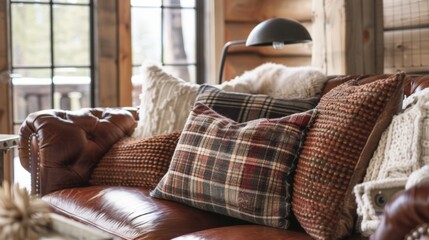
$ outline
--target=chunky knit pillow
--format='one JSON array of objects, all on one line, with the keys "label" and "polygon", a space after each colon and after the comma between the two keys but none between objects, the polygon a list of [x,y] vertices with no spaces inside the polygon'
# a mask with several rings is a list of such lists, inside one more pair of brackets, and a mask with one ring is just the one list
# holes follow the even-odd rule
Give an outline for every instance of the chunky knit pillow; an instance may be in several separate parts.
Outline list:
[{"label": "chunky knit pillow", "polygon": [[378,147],[374,154],[367,171],[364,181],[368,181],[407,177],[413,172],[425,165],[429,163],[429,128],[427,127],[429,123],[429,89],[425,89],[414,94],[404,100],[406,109],[402,113],[395,116],[390,125],[383,134]]},{"label": "chunky knit pillow", "polygon": [[139,119],[138,124],[133,134],[133,137],[148,137],[170,133],[174,131],[181,131],[191,110],[194,103],[199,86],[198,84],[187,82],[179,78],[177,78],[163,71],[160,67],[153,63],[149,62],[145,62],[141,67],[142,79],[142,93],[140,94],[141,104],[139,111]]},{"label": "chunky knit pillow", "polygon": [[381,135],[391,121],[392,117],[401,107],[404,74],[388,75],[380,75],[377,79],[365,84],[365,79],[349,81],[333,89],[322,97],[317,107],[318,115],[313,126],[309,131],[300,155],[294,180],[292,204],[293,211],[298,221],[308,234],[317,239],[332,239],[341,238],[351,233],[356,213],[356,205],[353,193],[353,187],[362,181],[370,159],[377,145]]},{"label": "chunky knit pillow", "polygon": [[312,111],[275,119],[260,119],[244,123],[239,123],[220,115],[204,105],[197,103],[189,117],[179,141],[169,169],[155,190],[151,192],[151,196],[177,201],[197,208],[230,216],[255,223],[282,228],[287,228],[289,224],[290,212],[290,203],[291,177],[304,133],[314,114]]},{"label": "chunky knit pillow", "polygon": [[252,94],[228,92],[209,85],[202,85],[199,89],[196,102],[204,104],[218,113],[231,119],[237,122],[245,122],[260,118],[275,118],[287,116],[292,114],[306,111],[314,108],[319,100],[320,99],[316,97],[300,99],[284,99],[274,98],[266,95],[258,94]]},{"label": "chunky knit pillow", "polygon": [[90,184],[97,185],[130,186],[133,187],[145,187],[152,190],[158,183],[167,171],[180,135],[180,132],[157,136],[150,138],[125,138],[115,143],[100,161],[94,170],[90,180]]},{"label": "chunky knit pillow", "polygon": [[416,93],[404,100],[404,104],[405,110],[399,114],[393,117],[392,121],[388,128],[384,131],[377,148],[369,164],[363,183],[356,186],[355,189],[356,201],[358,205],[358,215],[362,217],[362,221],[360,226],[363,233],[367,235],[374,233],[380,221],[381,216],[371,201],[375,194],[384,194],[383,198],[387,201],[391,195],[385,195],[382,187],[391,191],[395,191],[403,190],[409,176],[429,163],[429,122],[429,89],[427,88],[422,91]]}]

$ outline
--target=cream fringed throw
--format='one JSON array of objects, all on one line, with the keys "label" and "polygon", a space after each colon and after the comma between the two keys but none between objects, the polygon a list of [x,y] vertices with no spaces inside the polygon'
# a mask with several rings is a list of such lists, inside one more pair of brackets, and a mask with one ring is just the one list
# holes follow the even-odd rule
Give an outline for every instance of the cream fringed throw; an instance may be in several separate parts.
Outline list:
[{"label": "cream fringed throw", "polygon": [[[374,205],[375,194],[382,192],[390,192],[404,189],[410,175],[414,172],[421,171],[422,166],[429,164],[429,89],[426,89],[411,96],[404,100],[404,112],[394,117],[390,125],[383,134],[378,147],[371,160],[363,183],[356,186],[354,190],[358,207],[358,214],[362,219],[360,227],[364,235],[370,235],[375,231],[380,219],[380,212],[377,212],[377,206]],[[421,175],[414,174],[413,182],[420,182],[417,178]],[[411,178],[409,184],[411,186]]]}]

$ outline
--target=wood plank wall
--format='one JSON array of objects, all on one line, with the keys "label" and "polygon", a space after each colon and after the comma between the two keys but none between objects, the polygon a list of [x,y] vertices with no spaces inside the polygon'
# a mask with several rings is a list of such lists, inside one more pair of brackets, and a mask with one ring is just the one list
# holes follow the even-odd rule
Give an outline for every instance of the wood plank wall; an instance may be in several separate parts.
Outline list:
[{"label": "wood plank wall", "polygon": [[326,74],[360,74],[383,73],[383,34],[382,19],[383,13],[382,0],[325,0],[323,1],[313,1],[313,13],[314,11],[313,30],[313,44],[312,65],[320,68],[324,70]]},{"label": "wood plank wall", "polygon": [[394,72],[401,70],[410,73],[429,73],[429,0],[384,0],[384,35],[385,41],[384,45],[385,49],[384,59],[385,67],[385,72]]},{"label": "wood plank wall", "polygon": [[[312,24],[312,0],[224,0],[224,43],[233,40],[245,40],[252,29],[259,23],[267,19],[278,17],[292,18],[304,24],[311,34]],[[249,70],[265,62],[273,62],[285,64],[291,66],[311,65],[311,61],[312,45],[311,44],[302,44],[286,45],[282,50],[274,50],[271,46],[263,47],[254,47],[236,46],[230,47],[227,55],[224,72],[224,80],[229,80],[236,76],[241,75],[244,71]]]}]

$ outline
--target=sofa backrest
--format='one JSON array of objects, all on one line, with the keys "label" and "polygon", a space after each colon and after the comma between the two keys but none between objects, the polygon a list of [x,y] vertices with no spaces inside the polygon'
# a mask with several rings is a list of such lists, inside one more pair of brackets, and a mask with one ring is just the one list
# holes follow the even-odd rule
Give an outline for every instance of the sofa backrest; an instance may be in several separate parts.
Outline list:
[{"label": "sofa backrest", "polygon": [[[138,116],[138,108],[104,109],[84,109],[77,111],[47,110],[30,114],[21,126],[19,153],[21,163],[32,175],[32,192],[43,195],[53,191],[67,187],[83,186],[87,184],[93,168],[108,150],[110,146],[123,137],[131,134],[135,127]],[[423,76],[408,76],[404,88],[404,92],[407,96],[429,86],[429,75]],[[331,76],[323,91],[324,94],[336,86],[351,78],[350,76]],[[380,75],[360,76],[363,81],[369,81],[373,78],[380,78]]]},{"label": "sofa backrest", "polygon": [[[429,87],[429,75],[407,75],[406,78],[404,86],[404,96],[408,96],[415,92],[421,91],[421,90],[426,88]],[[328,76],[328,80],[322,92],[322,96],[323,95],[328,92],[333,88],[345,82],[351,78],[365,78],[365,81],[370,81],[374,76],[374,78],[379,75],[366,75],[356,76],[346,75],[348,76],[342,75],[331,75],[333,76]]]}]

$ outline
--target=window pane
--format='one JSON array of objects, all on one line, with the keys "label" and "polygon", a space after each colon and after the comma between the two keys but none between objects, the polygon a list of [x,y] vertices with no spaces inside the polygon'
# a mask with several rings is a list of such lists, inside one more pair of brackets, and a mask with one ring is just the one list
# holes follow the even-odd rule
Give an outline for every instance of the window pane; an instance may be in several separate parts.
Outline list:
[{"label": "window pane", "polygon": [[196,61],[195,51],[196,41],[196,30],[195,9],[165,9],[164,20],[164,61],[166,64],[189,63],[195,63]]},{"label": "window pane", "polygon": [[77,110],[86,107],[90,107],[90,85],[91,81],[90,76],[90,68],[59,68],[54,70],[54,77],[53,81],[55,85],[54,102],[54,108],[68,110]]},{"label": "window pane", "polygon": [[55,5],[54,10],[54,64],[61,66],[88,66],[90,63],[90,53],[89,49],[90,45],[89,26],[90,21],[89,18],[89,7],[85,6]]},{"label": "window pane", "polygon": [[22,122],[30,113],[44,109],[52,108],[51,105],[51,86],[50,69],[21,69],[13,71],[12,77],[14,102],[14,122]]},{"label": "window pane", "polygon": [[133,70],[132,83],[133,88],[132,93],[132,106],[140,106],[140,100],[139,96],[141,93],[142,80],[141,77],[140,67],[133,67],[132,72]]},{"label": "window pane", "polygon": [[163,5],[166,6],[183,7],[195,7],[195,0],[163,0]]},{"label": "window pane", "polygon": [[11,2],[33,2],[37,3],[40,2],[45,3],[50,1],[48,0],[11,0]]},{"label": "window pane", "polygon": [[135,6],[150,7],[160,7],[161,5],[161,0],[131,0],[131,6]]},{"label": "window pane", "polygon": [[180,78],[186,81],[190,81],[191,82],[196,83],[196,67],[193,65],[189,65],[191,66],[165,66],[163,67],[165,71],[169,73],[175,77]]},{"label": "window pane", "polygon": [[35,4],[11,4],[12,31],[12,52],[13,66],[17,67],[22,66],[50,66],[51,62],[50,55],[50,34],[49,5]]},{"label": "window pane", "polygon": [[152,9],[136,8],[132,8],[131,13],[132,25],[132,50],[133,64],[138,65],[142,63],[144,59],[148,59],[153,61],[160,62],[161,60],[161,9]]},{"label": "window pane", "polygon": [[52,2],[57,3],[63,3],[78,4],[89,4],[89,0],[55,0]]}]

